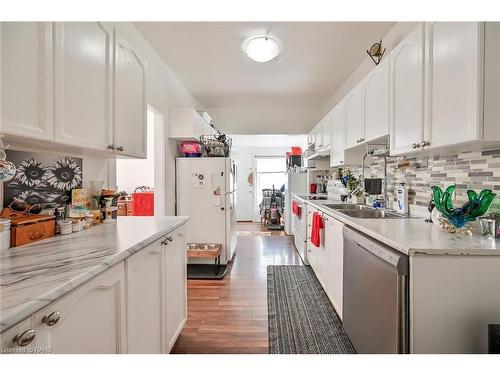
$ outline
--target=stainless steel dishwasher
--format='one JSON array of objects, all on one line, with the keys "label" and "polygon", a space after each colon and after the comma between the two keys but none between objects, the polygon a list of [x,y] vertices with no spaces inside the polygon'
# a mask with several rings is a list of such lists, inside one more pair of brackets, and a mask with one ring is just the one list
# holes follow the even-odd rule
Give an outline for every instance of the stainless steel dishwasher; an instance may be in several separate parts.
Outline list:
[{"label": "stainless steel dishwasher", "polygon": [[343,325],[358,353],[408,353],[408,284],[409,262],[407,256],[373,239],[345,226],[343,231],[344,237],[343,308]]}]

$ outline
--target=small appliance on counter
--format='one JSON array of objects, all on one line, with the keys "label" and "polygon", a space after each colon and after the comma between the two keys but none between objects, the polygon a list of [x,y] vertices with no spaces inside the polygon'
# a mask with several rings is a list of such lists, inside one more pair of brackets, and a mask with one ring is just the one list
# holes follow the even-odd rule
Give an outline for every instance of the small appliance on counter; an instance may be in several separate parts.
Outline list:
[{"label": "small appliance on counter", "polygon": [[339,201],[345,201],[347,198],[349,194],[349,190],[345,187],[341,180],[328,180],[326,189],[327,191],[327,195],[328,199]]},{"label": "small appliance on counter", "polygon": [[397,212],[405,215],[408,214],[408,191],[405,183],[400,183],[398,187],[395,192],[396,197],[396,201],[394,205],[393,210]]},{"label": "small appliance on counter", "polygon": [[479,221],[482,235],[492,239],[500,238],[500,215],[496,214],[489,214],[491,215],[479,218]]}]

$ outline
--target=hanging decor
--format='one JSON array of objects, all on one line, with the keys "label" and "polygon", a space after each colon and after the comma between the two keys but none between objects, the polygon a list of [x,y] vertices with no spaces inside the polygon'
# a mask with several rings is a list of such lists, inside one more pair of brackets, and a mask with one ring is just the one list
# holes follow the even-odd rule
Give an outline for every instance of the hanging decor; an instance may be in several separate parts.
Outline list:
[{"label": "hanging decor", "polygon": [[10,150],[6,150],[7,158],[14,164],[14,176],[9,182],[5,184],[4,195],[4,206],[8,206],[14,199],[20,199],[31,205],[38,204],[54,203],[59,204],[68,204],[71,200],[71,190],[82,186],[82,174],[83,160],[79,158],[53,155],[35,152],[29,152]]},{"label": "hanging decor", "polygon": [[375,43],[371,46],[369,50],[366,51],[367,53],[375,64],[375,66],[379,64],[386,50],[382,45],[382,40],[380,40],[380,42]]}]

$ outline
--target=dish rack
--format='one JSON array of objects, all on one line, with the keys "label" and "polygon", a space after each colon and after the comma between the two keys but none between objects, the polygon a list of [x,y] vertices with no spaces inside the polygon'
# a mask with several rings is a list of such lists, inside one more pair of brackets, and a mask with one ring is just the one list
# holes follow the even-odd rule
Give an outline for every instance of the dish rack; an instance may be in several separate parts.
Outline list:
[{"label": "dish rack", "polygon": [[231,148],[232,142],[231,138],[221,134],[213,136],[206,136],[204,135],[200,136],[200,141],[208,157],[229,157]]}]

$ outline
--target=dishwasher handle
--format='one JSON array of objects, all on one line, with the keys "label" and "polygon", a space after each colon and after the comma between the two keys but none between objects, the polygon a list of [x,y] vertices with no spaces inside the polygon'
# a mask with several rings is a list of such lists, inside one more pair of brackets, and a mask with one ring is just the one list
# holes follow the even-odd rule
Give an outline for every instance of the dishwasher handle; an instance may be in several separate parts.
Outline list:
[{"label": "dishwasher handle", "polygon": [[371,253],[381,260],[387,263],[391,266],[397,269],[398,275],[409,275],[409,263],[408,256],[388,246],[351,228],[344,226],[343,231],[344,240],[348,240],[351,241],[366,251]]}]

